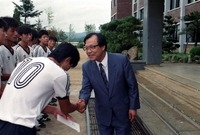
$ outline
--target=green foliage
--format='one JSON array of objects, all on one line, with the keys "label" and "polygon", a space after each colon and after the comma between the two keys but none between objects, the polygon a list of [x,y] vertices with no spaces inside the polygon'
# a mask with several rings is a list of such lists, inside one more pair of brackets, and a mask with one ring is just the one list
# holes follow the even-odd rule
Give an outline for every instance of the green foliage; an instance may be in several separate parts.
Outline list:
[{"label": "green foliage", "polygon": [[100,32],[106,37],[108,44],[108,51],[113,52],[122,52],[123,50],[127,50],[131,48],[132,46],[136,46],[140,47],[141,45],[141,44],[137,38],[139,35],[136,31],[140,30],[142,29],[140,20],[139,20],[134,17],[130,16],[122,19],[116,20],[112,20],[111,22],[104,24],[100,26]]},{"label": "green foliage", "polygon": [[20,14],[16,7],[15,6],[13,17],[18,23],[19,25],[24,24],[21,22],[20,15]]},{"label": "green foliage", "polygon": [[22,23],[27,24],[27,20],[30,16],[31,18],[38,17],[42,12],[43,11],[34,10],[34,6],[32,1],[30,0],[20,0],[21,3],[22,1],[22,5],[17,5],[16,3],[12,2],[15,6],[15,8],[20,15],[20,17],[23,17],[24,18],[24,22]]},{"label": "green foliage", "polygon": [[194,47],[189,51],[191,52],[189,52],[191,56],[191,60],[194,62],[198,62],[199,64],[200,60],[200,46],[196,46],[198,47]]},{"label": "green foliage", "polygon": [[77,48],[83,48],[84,44],[83,42],[79,42],[77,46]]},{"label": "green foliage", "polygon": [[196,11],[192,12],[188,15],[184,16],[184,21],[189,22],[189,24],[185,30],[184,31],[188,34],[194,39],[195,43],[194,47],[195,46],[197,46],[197,42],[200,41],[200,35],[199,37],[200,33],[200,13],[199,11]]},{"label": "green foliage", "polygon": [[177,22],[171,17],[173,16],[166,16],[164,17],[163,26],[163,38],[162,45],[163,53],[168,52],[166,53],[171,53],[175,51],[176,49],[180,47],[181,46],[175,43],[178,41],[177,38],[177,33],[175,32],[177,32],[176,28]]},{"label": "green foliage", "polygon": [[96,27],[95,24],[88,24],[90,25],[85,24],[85,30],[86,34],[88,34],[92,32],[95,32],[96,31]]},{"label": "green foliage", "polygon": [[52,28],[49,30],[48,31],[49,35],[56,36],[59,42],[68,42],[68,37],[64,31],[56,29],[54,26],[53,28]]},{"label": "green foliage", "polygon": [[188,56],[188,54],[180,53],[170,53],[166,54],[162,54],[162,57],[163,61],[167,61],[175,63],[187,63],[188,61],[189,54]]}]

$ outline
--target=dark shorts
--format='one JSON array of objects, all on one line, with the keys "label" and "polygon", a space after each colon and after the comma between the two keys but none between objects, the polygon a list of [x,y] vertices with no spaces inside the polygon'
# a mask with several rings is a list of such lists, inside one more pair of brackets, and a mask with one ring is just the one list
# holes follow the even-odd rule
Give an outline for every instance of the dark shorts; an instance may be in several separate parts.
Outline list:
[{"label": "dark shorts", "polygon": [[12,123],[0,120],[0,135],[36,135],[36,130],[35,128],[31,128],[27,127],[21,125],[13,124]]}]

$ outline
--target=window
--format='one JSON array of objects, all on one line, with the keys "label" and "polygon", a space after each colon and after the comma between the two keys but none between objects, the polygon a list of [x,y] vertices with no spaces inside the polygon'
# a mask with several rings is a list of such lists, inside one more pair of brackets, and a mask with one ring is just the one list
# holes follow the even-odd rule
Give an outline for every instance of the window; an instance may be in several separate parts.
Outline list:
[{"label": "window", "polygon": [[194,2],[199,0],[188,0],[188,4]]},{"label": "window", "polygon": [[144,18],[144,9],[141,9],[140,12],[140,18],[138,19],[143,20]]},{"label": "window", "polygon": [[170,9],[172,9],[180,7],[180,0],[170,0]]}]

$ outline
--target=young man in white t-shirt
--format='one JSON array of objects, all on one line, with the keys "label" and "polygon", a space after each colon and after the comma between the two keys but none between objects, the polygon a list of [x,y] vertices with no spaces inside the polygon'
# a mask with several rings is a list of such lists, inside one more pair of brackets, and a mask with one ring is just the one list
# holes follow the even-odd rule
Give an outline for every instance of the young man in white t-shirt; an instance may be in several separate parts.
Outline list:
[{"label": "young man in white t-shirt", "polygon": [[28,45],[32,38],[32,31],[30,27],[26,25],[21,25],[18,29],[18,33],[20,41],[18,43],[17,47],[14,49],[16,49],[17,59],[17,63],[21,62],[22,61],[26,58],[31,57],[33,57],[33,49],[29,46]]},{"label": "young man in white t-shirt", "polygon": [[2,86],[1,84],[2,90],[3,90],[6,84],[8,79],[9,79],[10,75],[14,69],[17,63],[17,58],[15,50],[11,47],[14,46],[18,41],[18,35],[17,30],[18,26],[19,26],[17,21],[14,18],[10,17],[2,17],[2,18],[7,24],[7,28],[5,30],[6,35],[5,42],[4,44],[0,46],[0,53],[2,60],[2,74],[1,78]]},{"label": "young man in white t-shirt", "polygon": [[[0,110],[0,128],[0,135],[36,135],[35,126],[37,122],[37,116],[42,112],[53,114],[55,117],[59,114],[66,118],[69,117],[73,119],[69,114],[70,113],[78,109],[79,109],[78,103],[72,104],[69,97],[70,95],[69,89],[70,85],[69,77],[66,72],[68,70],[72,67],[76,67],[80,58],[79,52],[76,47],[69,43],[62,43],[48,56],[50,57],[27,58],[23,61],[17,65],[8,81],[0,102],[1,109]],[[53,96],[57,97],[60,109],[56,107],[52,106],[47,106]]]},{"label": "young man in white t-shirt", "polygon": [[[7,26],[6,22],[2,19],[0,17],[0,45],[5,43],[5,34],[6,36],[5,31],[5,30]],[[0,54],[0,98],[2,94],[1,85],[1,80],[2,68],[3,64],[2,66],[2,59]]]},{"label": "young man in white t-shirt", "polygon": [[40,30],[38,33],[38,35],[39,45],[38,45],[34,48],[33,55],[35,57],[47,57],[51,52],[47,46],[48,46],[49,36],[47,31],[45,30]]}]

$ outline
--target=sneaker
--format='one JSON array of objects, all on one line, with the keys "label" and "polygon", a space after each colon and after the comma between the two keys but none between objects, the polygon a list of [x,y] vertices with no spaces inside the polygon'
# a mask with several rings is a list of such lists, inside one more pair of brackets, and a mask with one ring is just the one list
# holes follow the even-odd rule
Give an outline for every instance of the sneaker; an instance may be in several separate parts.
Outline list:
[{"label": "sneaker", "polygon": [[47,114],[43,114],[42,116],[43,117],[39,119],[39,120],[44,122],[49,121],[51,120]]},{"label": "sneaker", "polygon": [[53,106],[57,106],[57,104],[53,102],[50,102],[49,105]]},{"label": "sneaker", "polygon": [[51,102],[55,102],[53,103],[57,102],[57,99],[56,98],[52,98]]},{"label": "sneaker", "polygon": [[41,129],[37,126],[35,126],[36,131],[40,131]]},{"label": "sneaker", "polygon": [[43,123],[43,122],[39,120],[38,122],[38,126],[36,127],[45,128],[46,128],[46,124]]},{"label": "sneaker", "polygon": [[41,121],[45,122],[50,121],[51,121],[51,119],[47,117],[48,118],[41,118]]}]

